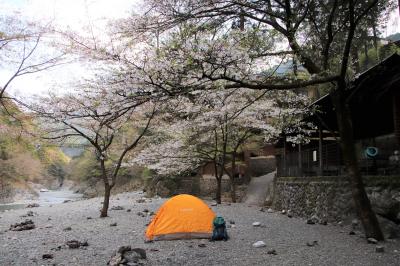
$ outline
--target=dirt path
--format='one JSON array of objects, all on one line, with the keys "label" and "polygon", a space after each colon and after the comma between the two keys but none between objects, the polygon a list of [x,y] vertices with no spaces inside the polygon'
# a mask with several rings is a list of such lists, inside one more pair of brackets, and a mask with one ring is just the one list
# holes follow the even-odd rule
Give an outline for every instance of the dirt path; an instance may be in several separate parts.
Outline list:
[{"label": "dirt path", "polygon": [[253,177],[250,182],[244,199],[244,203],[248,205],[257,206],[263,206],[266,199],[272,191],[273,180],[275,175],[275,172],[274,172],[258,177]]}]

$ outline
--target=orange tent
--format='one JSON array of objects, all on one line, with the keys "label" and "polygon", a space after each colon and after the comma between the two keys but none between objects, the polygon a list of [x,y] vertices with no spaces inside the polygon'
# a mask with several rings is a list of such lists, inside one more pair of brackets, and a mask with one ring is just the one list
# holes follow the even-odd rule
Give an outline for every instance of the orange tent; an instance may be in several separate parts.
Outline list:
[{"label": "orange tent", "polygon": [[212,222],[215,217],[215,213],[200,199],[194,196],[185,194],[181,194],[170,199],[162,205],[153,218],[146,231],[146,240],[167,240],[178,239],[201,238],[211,238],[213,227]]}]

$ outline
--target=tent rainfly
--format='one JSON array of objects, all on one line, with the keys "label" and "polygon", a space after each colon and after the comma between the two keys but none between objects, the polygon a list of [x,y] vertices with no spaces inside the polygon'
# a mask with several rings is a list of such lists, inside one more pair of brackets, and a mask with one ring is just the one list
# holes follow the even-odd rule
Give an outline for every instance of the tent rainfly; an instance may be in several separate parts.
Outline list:
[{"label": "tent rainfly", "polygon": [[211,238],[213,227],[212,222],[216,215],[202,200],[194,196],[185,194],[181,194],[171,198],[163,204],[157,212],[148,226],[145,235],[147,240],[168,240],[181,239],[204,238]]}]

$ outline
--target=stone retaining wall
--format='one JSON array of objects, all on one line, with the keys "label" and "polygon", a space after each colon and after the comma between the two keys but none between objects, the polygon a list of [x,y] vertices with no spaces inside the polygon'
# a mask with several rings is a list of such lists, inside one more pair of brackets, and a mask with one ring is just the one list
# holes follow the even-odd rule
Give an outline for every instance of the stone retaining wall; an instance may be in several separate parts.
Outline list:
[{"label": "stone retaining wall", "polygon": [[[278,210],[284,209],[291,210],[294,215],[304,217],[310,217],[314,215],[327,221],[339,221],[344,219],[349,216],[354,216],[354,206],[349,183],[345,177],[280,177],[275,179],[275,190],[274,194],[273,207]],[[377,213],[395,222],[400,222],[400,177],[390,177],[370,176],[364,178],[366,189],[374,209]]]}]

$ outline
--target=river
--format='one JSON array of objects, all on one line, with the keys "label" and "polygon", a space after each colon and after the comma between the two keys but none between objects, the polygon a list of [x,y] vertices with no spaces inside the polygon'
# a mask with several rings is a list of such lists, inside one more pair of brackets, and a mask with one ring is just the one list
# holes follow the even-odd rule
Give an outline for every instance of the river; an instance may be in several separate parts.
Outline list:
[{"label": "river", "polygon": [[25,208],[27,204],[32,203],[37,203],[42,206],[45,205],[59,204],[64,202],[66,200],[77,200],[81,198],[82,198],[82,194],[74,193],[73,191],[66,189],[61,189],[57,190],[50,190],[46,192],[39,192],[39,197],[37,200],[31,201],[22,202],[6,204],[0,204],[0,212],[2,212],[6,210],[18,209]]}]

